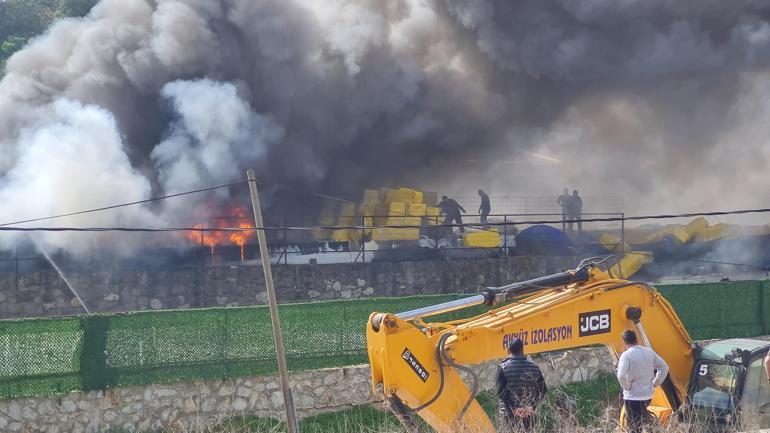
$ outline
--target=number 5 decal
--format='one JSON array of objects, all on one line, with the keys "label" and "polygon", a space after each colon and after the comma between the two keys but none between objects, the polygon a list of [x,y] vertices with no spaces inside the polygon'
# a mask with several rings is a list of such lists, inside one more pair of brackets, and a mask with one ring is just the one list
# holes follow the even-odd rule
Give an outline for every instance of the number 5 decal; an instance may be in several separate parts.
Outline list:
[{"label": "number 5 decal", "polygon": [[704,376],[708,374],[708,364],[702,364],[701,366],[700,364],[699,370],[698,372],[699,376]]}]

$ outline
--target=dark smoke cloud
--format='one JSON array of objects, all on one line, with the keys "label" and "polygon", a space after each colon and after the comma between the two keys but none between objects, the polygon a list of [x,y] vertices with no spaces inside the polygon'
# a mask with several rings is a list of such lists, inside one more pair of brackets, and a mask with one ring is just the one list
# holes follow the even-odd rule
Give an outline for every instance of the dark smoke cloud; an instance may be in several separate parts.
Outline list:
[{"label": "dark smoke cloud", "polygon": [[[481,185],[495,193],[556,193],[566,185],[604,194],[629,195],[630,212],[759,205],[768,194],[770,73],[770,1],[559,0],[259,0],[102,0],[85,19],[63,19],[10,60],[0,88],[0,194],[6,203],[26,203],[33,193],[38,198],[33,206],[4,206],[0,216],[8,220],[102,205],[115,197],[130,200],[238,178],[246,167],[253,167],[276,184],[355,197],[363,187],[413,184],[469,193]],[[119,217],[125,224],[174,223],[185,210],[170,205],[160,210],[137,209]],[[115,215],[87,219],[88,224],[114,222]],[[47,242],[63,246],[52,236]]]}]

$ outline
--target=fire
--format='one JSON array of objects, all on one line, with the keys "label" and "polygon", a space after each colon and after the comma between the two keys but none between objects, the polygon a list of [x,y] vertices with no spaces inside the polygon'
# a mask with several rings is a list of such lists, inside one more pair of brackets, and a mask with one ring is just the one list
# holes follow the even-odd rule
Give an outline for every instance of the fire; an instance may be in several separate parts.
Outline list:
[{"label": "fire", "polygon": [[184,234],[185,238],[192,242],[207,245],[210,249],[211,255],[215,255],[217,245],[225,245],[229,241],[231,244],[240,246],[240,256],[242,261],[245,260],[245,247],[249,239],[253,236],[255,232],[248,229],[254,226],[248,212],[243,206],[235,206],[224,209],[223,216],[210,219],[210,224],[196,224],[192,227],[199,230],[202,229],[237,228],[246,229],[242,231],[191,231]]}]

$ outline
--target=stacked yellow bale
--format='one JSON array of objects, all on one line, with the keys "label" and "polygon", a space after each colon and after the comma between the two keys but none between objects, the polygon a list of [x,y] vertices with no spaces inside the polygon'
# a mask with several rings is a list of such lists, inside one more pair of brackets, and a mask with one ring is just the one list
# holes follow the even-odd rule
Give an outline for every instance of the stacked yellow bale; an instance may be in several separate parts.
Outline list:
[{"label": "stacked yellow bale", "polygon": [[[337,219],[337,226],[357,226],[359,220],[355,203],[345,203],[340,206],[339,216]],[[336,242],[345,242],[358,241],[361,237],[361,233],[359,230],[343,228],[344,229],[335,229],[331,235],[331,239]]]},{"label": "stacked yellow bale", "polygon": [[375,206],[380,203],[380,192],[377,190],[365,189],[363,198],[362,205],[368,205]]},{"label": "stacked yellow bale", "polygon": [[[398,201],[388,203],[388,216],[384,225],[391,226],[419,226],[421,223],[421,217],[415,217],[407,214],[407,203]],[[407,240],[419,240],[419,228],[386,227],[375,229],[372,234],[372,239],[376,241]],[[402,198],[405,196],[393,194],[391,198],[397,197]],[[401,191],[399,190],[389,190],[392,191]]]},{"label": "stacked yellow bale", "polygon": [[666,237],[671,237],[683,244],[688,243],[694,240],[713,240],[730,235],[729,227],[725,224],[718,224],[714,226],[709,226],[707,219],[700,217],[685,225],[677,224],[668,225],[647,236],[645,240],[648,243],[660,241]]},{"label": "stacked yellow bale", "polygon": [[[335,223],[335,214],[339,203],[331,200],[325,200],[322,205],[322,207],[318,222],[318,225],[323,226],[333,226]],[[313,231],[313,238],[317,241],[322,241],[329,240],[332,235],[332,230],[328,229],[318,229]]]},{"label": "stacked yellow bale", "polygon": [[[376,210],[376,205],[362,204],[358,206],[359,223],[364,225],[366,227],[370,227],[374,225],[374,217]],[[367,228],[362,231],[363,235],[367,236],[371,235],[371,228]]]},{"label": "stacked yellow bale", "polygon": [[618,263],[617,263],[609,268],[607,271],[611,278],[615,278],[628,279],[642,268],[646,264],[652,263],[654,258],[652,252],[640,251],[628,252]]},{"label": "stacked yellow bale", "polygon": [[499,248],[501,245],[501,239],[499,233],[496,229],[486,230],[472,231],[465,234],[463,239],[465,247],[486,248]]},{"label": "stacked yellow bale", "polygon": [[425,217],[427,225],[438,225],[441,223],[440,214],[440,209],[437,207],[426,207],[426,213]]},{"label": "stacked yellow bale", "polygon": [[388,203],[398,202],[405,203],[423,203],[423,193],[419,191],[413,189],[407,188],[400,188],[396,189],[385,189],[385,202]]},{"label": "stacked yellow bale", "polygon": [[622,240],[621,237],[608,233],[603,233],[598,237],[598,242],[609,251],[613,252],[630,251],[631,249],[630,245]]},{"label": "stacked yellow bale", "polygon": [[698,234],[696,238],[697,241],[711,241],[719,239],[724,238],[730,235],[730,226],[724,223],[720,223],[713,226],[707,227],[703,232]]},{"label": "stacked yellow bale", "polygon": [[407,203],[406,215],[414,217],[424,217],[426,214],[426,210],[427,206],[423,203]]}]

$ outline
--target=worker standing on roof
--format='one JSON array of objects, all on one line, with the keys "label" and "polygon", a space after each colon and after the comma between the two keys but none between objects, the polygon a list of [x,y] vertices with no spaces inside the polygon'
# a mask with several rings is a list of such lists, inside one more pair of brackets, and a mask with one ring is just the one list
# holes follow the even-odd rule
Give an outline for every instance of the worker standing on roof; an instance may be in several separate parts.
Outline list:
[{"label": "worker standing on roof", "polygon": [[623,390],[623,394],[627,432],[632,433],[641,433],[649,415],[647,408],[651,402],[654,392],[654,388],[661,385],[667,376],[669,368],[665,361],[650,348],[638,345],[637,334],[633,331],[627,330],[622,333],[621,338],[626,350],[619,357],[617,369],[617,377]]},{"label": "worker standing on roof", "polygon": [[522,340],[516,337],[507,348],[511,356],[503,360],[498,368],[496,381],[497,393],[499,400],[499,412],[502,425],[501,431],[526,432],[532,431],[534,424],[534,416],[537,407],[544,397],[547,389],[543,375],[538,366],[527,359],[524,353]]},{"label": "worker standing on roof", "polygon": [[569,202],[571,198],[568,189],[564,187],[563,194],[557,198],[557,203],[560,207],[562,211],[562,219],[563,223],[562,231],[566,231],[566,220],[568,216],[569,212]]},{"label": "worker standing on roof", "polygon": [[[582,234],[582,217],[583,203],[582,199],[579,195],[577,190],[574,190],[572,195],[567,202],[568,206],[567,205],[569,216],[568,214],[569,221],[577,221],[578,234]],[[573,223],[571,222],[569,224],[570,231],[572,231]]]},{"label": "worker standing on roof", "polygon": [[481,199],[480,208],[479,206],[480,221],[483,225],[487,223],[487,218],[491,211],[491,206],[489,197],[482,189],[478,189],[478,194]]},{"label": "worker standing on roof", "polygon": [[441,214],[445,215],[445,219],[443,223],[444,225],[452,224],[453,221],[458,224],[462,233],[464,233],[464,229],[461,214],[460,212],[466,213],[466,210],[453,199],[451,199],[444,195],[441,202],[438,204]]}]

